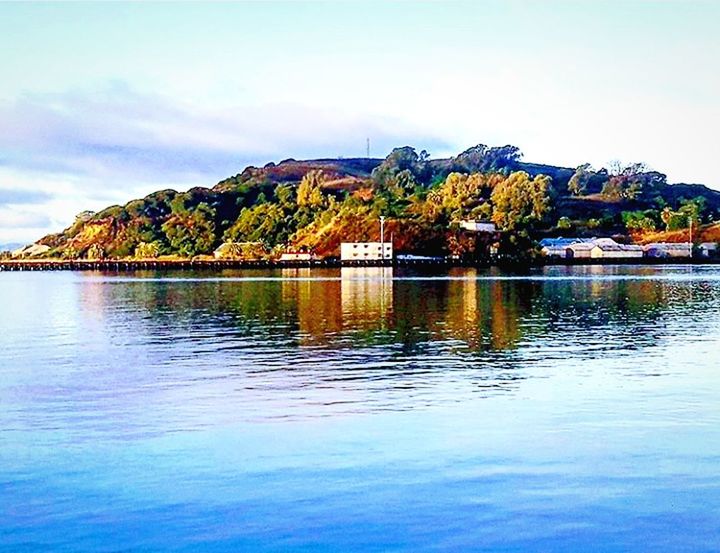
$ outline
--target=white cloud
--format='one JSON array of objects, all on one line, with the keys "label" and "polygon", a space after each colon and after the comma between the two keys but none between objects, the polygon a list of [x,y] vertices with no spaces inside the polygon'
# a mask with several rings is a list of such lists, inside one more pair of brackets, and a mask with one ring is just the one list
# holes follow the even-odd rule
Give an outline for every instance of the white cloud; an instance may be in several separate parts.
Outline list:
[{"label": "white cloud", "polygon": [[0,105],[0,203],[6,189],[5,204],[35,202],[33,207],[25,213],[45,213],[44,225],[18,226],[17,215],[0,218],[0,237],[22,235],[24,240],[35,240],[46,232],[60,230],[71,223],[75,214],[85,209],[99,210],[112,203],[123,203],[162,188],[186,189],[195,186],[213,186],[217,181],[239,172],[248,164],[261,164],[289,157],[302,158],[364,155],[366,137],[372,137],[372,154],[383,156],[394,146],[409,144],[442,150],[446,146],[423,127],[392,118],[350,115],[339,109],[321,109],[287,103],[217,108],[186,104],[156,95],[145,95],[118,84],[101,90],[74,91],[62,94],[28,95],[17,101]]}]

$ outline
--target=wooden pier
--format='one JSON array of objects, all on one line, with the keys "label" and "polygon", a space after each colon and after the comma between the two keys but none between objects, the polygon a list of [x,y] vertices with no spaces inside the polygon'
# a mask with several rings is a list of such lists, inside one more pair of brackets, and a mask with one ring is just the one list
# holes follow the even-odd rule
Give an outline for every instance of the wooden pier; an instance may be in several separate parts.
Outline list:
[{"label": "wooden pier", "polygon": [[563,259],[541,258],[530,264],[499,260],[492,262],[484,262],[437,258],[429,259],[360,260],[352,261],[341,261],[337,258],[303,261],[255,260],[257,261],[239,260],[107,260],[0,260],[0,271],[89,271],[112,272],[157,271],[183,270],[188,271],[213,271],[235,269],[331,268],[336,267],[380,267],[384,266],[430,268],[469,267],[484,267],[497,266],[512,269],[548,266],[627,265],[697,265],[720,264],[720,259],[716,258],[697,258],[690,259],[684,258],[593,259],[589,258]]},{"label": "wooden pier", "polygon": [[440,259],[434,260],[386,260],[341,262],[337,257],[323,260],[293,261],[261,260],[254,261],[242,260],[85,260],[0,260],[0,271],[91,271],[114,272],[187,270],[209,270],[214,271],[230,269],[269,269],[292,268],[328,268],[345,266],[364,267],[397,266],[432,266],[443,267],[459,265],[458,263]]}]

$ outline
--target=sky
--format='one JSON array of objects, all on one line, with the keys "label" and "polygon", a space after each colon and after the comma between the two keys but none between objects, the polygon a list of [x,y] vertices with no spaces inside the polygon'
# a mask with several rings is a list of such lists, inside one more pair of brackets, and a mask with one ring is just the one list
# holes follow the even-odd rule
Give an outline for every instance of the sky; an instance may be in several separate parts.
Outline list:
[{"label": "sky", "polygon": [[709,0],[476,0],[472,1],[172,3],[0,3],[0,242],[30,242],[69,226],[78,212],[124,203],[159,189],[209,186],[249,166],[290,158],[365,156],[366,138],[370,138],[372,157],[383,157],[395,146],[412,145],[437,157],[452,155],[478,143],[519,146],[526,160],[572,167],[588,162],[599,168],[613,160],[640,161],[667,174],[670,182],[698,182],[720,189],[716,155],[720,122],[720,35],[720,2]]}]

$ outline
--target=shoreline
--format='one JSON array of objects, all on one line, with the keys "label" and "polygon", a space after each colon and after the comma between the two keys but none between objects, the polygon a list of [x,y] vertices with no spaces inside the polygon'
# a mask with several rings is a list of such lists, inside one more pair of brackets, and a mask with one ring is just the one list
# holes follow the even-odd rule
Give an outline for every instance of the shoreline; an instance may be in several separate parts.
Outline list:
[{"label": "shoreline", "polygon": [[576,258],[574,259],[540,259],[530,263],[496,261],[487,263],[467,262],[456,260],[399,260],[343,261],[335,259],[304,261],[190,260],[0,260],[0,272],[23,271],[104,271],[127,272],[147,270],[202,270],[247,269],[324,268],[349,267],[402,267],[435,268],[470,267],[483,268],[496,267],[514,270],[523,270],[548,266],[658,265],[720,265],[720,258]]}]

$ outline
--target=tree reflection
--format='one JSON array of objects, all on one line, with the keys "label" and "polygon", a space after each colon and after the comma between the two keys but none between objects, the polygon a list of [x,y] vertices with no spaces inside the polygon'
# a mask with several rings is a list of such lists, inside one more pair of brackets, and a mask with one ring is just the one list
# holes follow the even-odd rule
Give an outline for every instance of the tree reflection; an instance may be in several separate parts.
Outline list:
[{"label": "tree reflection", "polygon": [[688,284],[672,280],[647,278],[655,269],[637,268],[636,278],[606,278],[609,268],[598,276],[596,267],[574,267],[553,276],[562,278],[514,278],[474,269],[457,269],[439,277],[431,278],[392,268],[346,268],[331,270],[289,269],[267,272],[230,272],[221,274],[232,279],[139,279],[110,286],[91,279],[82,281],[84,304],[99,315],[109,306],[132,305],[137,309],[126,312],[136,326],[147,320],[161,322],[191,331],[209,323],[260,340],[282,335],[302,346],[320,346],[341,349],[362,345],[397,344],[404,353],[421,352],[428,344],[442,342],[453,348],[474,352],[512,350],[536,335],[572,331],[593,332],[595,328],[622,324],[627,329],[663,318],[663,314],[687,304],[708,301],[708,292],[698,287],[694,297],[688,293]]}]

